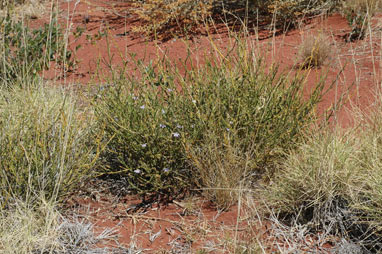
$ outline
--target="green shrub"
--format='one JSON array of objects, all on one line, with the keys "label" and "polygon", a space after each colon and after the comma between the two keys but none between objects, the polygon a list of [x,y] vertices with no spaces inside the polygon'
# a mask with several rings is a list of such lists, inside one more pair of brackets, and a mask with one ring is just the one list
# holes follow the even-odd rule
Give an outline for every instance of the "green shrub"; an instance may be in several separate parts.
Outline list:
[{"label": "green shrub", "polygon": [[[223,61],[215,58],[205,59],[206,63],[203,67],[192,67],[182,76],[170,66],[160,63],[154,68],[151,65],[142,69],[141,79],[134,78],[122,80],[102,92],[100,100],[97,102],[97,118],[99,119],[99,125],[105,128],[106,140],[110,140],[107,151],[104,154],[106,174],[116,174],[128,178],[129,188],[143,195],[151,192],[175,195],[195,185],[200,187],[232,187],[237,184],[219,183],[222,177],[227,177],[232,170],[227,168],[227,176],[219,176],[218,167],[208,167],[213,164],[212,158],[219,159],[224,167],[231,167],[234,161],[249,161],[250,167],[237,173],[236,182],[248,176],[259,176],[266,172],[272,173],[274,162],[285,156],[283,151],[293,148],[303,138],[303,133],[315,121],[313,110],[321,97],[324,82],[320,83],[311,92],[310,98],[303,99],[304,75],[296,74],[293,77],[279,72],[277,68],[267,68],[260,61],[248,56],[248,48],[229,54]],[[214,175],[219,176],[216,180],[203,178]],[[238,157],[231,162],[229,156],[233,154]],[[230,152],[231,146],[235,152]]]},{"label": "green shrub", "polygon": [[50,24],[45,24],[42,28],[30,30],[23,21],[13,21],[11,12],[7,12],[6,17],[0,17],[0,33],[5,35],[1,37],[0,52],[1,61],[0,64],[0,81],[2,86],[9,84],[11,82],[18,81],[22,83],[26,83],[32,78],[36,77],[44,69],[48,69],[51,61],[61,64],[68,61],[71,56],[71,52],[65,50],[65,45],[62,31],[57,23],[57,19],[54,14]]},{"label": "green shrub", "polygon": [[183,91],[195,101],[195,116],[187,118],[195,118],[198,134],[192,139],[186,140],[188,149],[186,153],[196,171],[195,178],[200,188],[207,188],[206,193],[211,199],[211,193],[215,196],[212,200],[223,206],[236,200],[238,187],[248,187],[248,183],[264,176],[269,177],[273,174],[275,163],[285,155],[285,151],[293,148],[303,137],[304,131],[315,121],[314,108],[320,99],[322,90],[322,82],[317,85],[307,100],[303,100],[302,93],[304,85],[303,75],[288,76],[273,66],[268,70],[262,63],[246,53],[247,49],[237,52],[238,57],[229,56],[220,64],[209,64],[201,71],[193,71],[194,75],[191,79],[184,81]]},{"label": "green shrub", "polygon": [[95,142],[91,142],[90,137],[93,119],[90,111],[79,109],[74,95],[65,94],[62,90],[39,84],[39,88],[24,88],[4,89],[0,90],[0,204],[6,204],[7,200],[14,198],[24,200],[34,199],[37,195],[47,199],[52,199],[65,194],[72,190],[84,177],[88,175],[96,157],[95,148]]},{"label": "green shrub", "polygon": [[[122,175],[128,180],[129,188],[141,194],[156,192],[158,194],[170,194],[174,189],[178,192],[189,185],[188,179],[183,179],[183,175],[188,174],[182,146],[185,130],[191,128],[189,123],[186,127],[179,117],[178,107],[185,103],[178,95],[171,80],[160,80],[154,85],[152,66],[148,66],[142,80],[122,80],[117,85],[106,89],[97,103],[97,118],[101,127],[105,132],[105,140],[110,140],[107,150],[104,155],[106,173]],[[159,91],[157,86],[170,81],[168,88]],[[191,106],[185,104],[186,108]]]}]

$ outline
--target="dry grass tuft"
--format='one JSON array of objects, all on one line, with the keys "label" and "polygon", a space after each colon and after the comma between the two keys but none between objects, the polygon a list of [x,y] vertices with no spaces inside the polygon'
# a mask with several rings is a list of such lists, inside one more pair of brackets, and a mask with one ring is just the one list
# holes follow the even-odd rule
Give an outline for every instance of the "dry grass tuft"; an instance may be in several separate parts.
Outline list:
[{"label": "dry grass tuft", "polygon": [[11,207],[5,210],[0,210],[0,253],[5,254],[25,254],[40,253],[51,254],[55,253],[70,254],[78,254],[82,253],[95,254],[117,253],[113,248],[101,248],[97,245],[103,242],[113,240],[116,234],[115,229],[107,229],[95,236],[93,229],[93,224],[86,222],[86,220],[77,216],[70,218],[66,218],[58,211],[56,205],[50,202],[39,201],[32,205],[24,202],[14,202]]},{"label": "dry grass tuft", "polygon": [[299,57],[301,64],[304,68],[315,67],[319,67],[323,65],[329,58],[333,51],[330,42],[330,38],[321,34],[316,36],[310,35],[303,39],[299,52]]},{"label": "dry grass tuft", "polygon": [[232,145],[227,136],[226,139],[222,145],[216,140],[211,139],[200,147],[190,147],[188,155],[192,163],[197,169],[200,180],[200,186],[203,190],[203,195],[209,200],[213,201],[216,206],[220,209],[225,209],[234,204],[238,201],[240,189],[242,189],[244,183],[245,177],[253,167],[254,161],[251,157],[250,151],[244,154],[238,146]]},{"label": "dry grass tuft", "polygon": [[47,10],[49,5],[45,0],[32,0],[18,1],[0,0],[0,18],[5,17],[8,12],[11,12],[12,20],[17,21],[25,18],[36,19],[41,18],[47,14]]}]

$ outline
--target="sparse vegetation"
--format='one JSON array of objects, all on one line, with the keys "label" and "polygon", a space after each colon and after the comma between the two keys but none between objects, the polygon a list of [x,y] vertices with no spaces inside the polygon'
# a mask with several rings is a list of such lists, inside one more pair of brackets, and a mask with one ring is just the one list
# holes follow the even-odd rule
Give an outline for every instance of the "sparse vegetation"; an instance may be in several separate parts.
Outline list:
[{"label": "sparse vegetation", "polygon": [[369,26],[371,17],[382,7],[380,1],[376,0],[350,0],[348,1],[343,1],[341,9],[343,13],[352,29],[352,30],[347,39],[349,41],[364,39],[366,33]]},{"label": "sparse vegetation", "polygon": [[144,22],[144,26],[136,27],[136,32],[143,32],[151,36],[171,36],[177,33],[187,34],[192,33],[194,29],[202,27],[200,26],[211,13],[212,5],[213,0],[181,0],[183,1],[175,0],[147,0],[143,1],[135,1],[136,13]]},{"label": "sparse vegetation", "polygon": [[[308,0],[267,0],[267,7],[268,13],[272,14],[275,20],[277,26],[284,26],[284,30],[294,27],[305,18],[308,18],[314,15],[325,13],[330,11],[337,6],[339,1],[337,0],[332,1],[324,0],[306,1]],[[262,1],[256,1],[258,3]]]},{"label": "sparse vegetation", "polygon": [[[211,46],[202,59],[189,56],[179,65],[159,53],[156,59],[137,59],[132,53],[119,73],[113,66],[112,61],[115,52],[109,51],[111,74],[107,84],[93,84],[86,89],[80,86],[63,88],[40,77],[42,72],[54,66],[68,71],[75,64],[59,22],[58,12],[51,10],[50,23],[35,30],[28,28],[24,18],[16,19],[11,15],[24,1],[0,1],[0,59],[0,253],[43,254],[88,253],[145,253],[138,239],[132,237],[129,248],[119,245],[117,239],[120,232],[111,228],[96,235],[95,223],[67,209],[71,201],[66,198],[78,191],[78,197],[86,196],[85,202],[101,203],[97,183],[105,184],[118,201],[126,195],[137,194],[143,198],[143,203],[123,206],[110,201],[109,217],[115,220],[132,219],[134,232],[139,221],[144,221],[152,230],[147,232],[151,245],[162,233],[172,237],[179,233],[168,246],[182,253],[189,253],[196,238],[208,239],[203,246],[198,246],[198,253],[211,253],[222,249],[230,253],[258,253],[303,251],[311,247],[321,251],[329,242],[336,253],[382,251],[382,205],[381,176],[382,92],[376,91],[375,103],[364,111],[353,108],[350,115],[354,123],[345,129],[316,113],[317,106],[323,97],[342,76],[328,84],[323,75],[311,67],[320,67],[333,58],[335,39],[320,34],[303,38],[297,60],[301,67],[290,71],[267,59],[268,55],[266,44],[246,32],[228,32],[226,40],[220,45],[206,24],[220,25],[216,21],[222,19],[228,30],[233,23],[258,25],[266,28],[265,37],[301,25],[305,18],[339,9],[346,18],[352,30],[346,41],[362,40],[371,28],[371,18],[381,9],[380,0],[327,1],[285,0],[248,1],[212,0],[133,0],[129,5],[138,21],[135,32],[143,33],[151,39],[168,39],[179,34],[188,35],[206,29]],[[161,211],[160,201],[182,208],[179,221],[133,213],[158,201],[157,211]],[[91,33],[85,29],[89,16],[84,27],[68,28],[67,34],[73,33],[76,40],[85,35],[91,45],[105,40],[108,47],[112,41],[108,28]],[[236,209],[237,221],[225,226],[218,218],[233,205]],[[371,50],[373,61],[373,81],[380,81],[375,51]],[[216,215],[204,214],[200,199],[217,209]],[[262,238],[257,223],[266,228],[272,244]],[[154,227],[160,219],[177,227]],[[317,79],[311,80],[310,72],[318,73]],[[214,230],[222,231],[222,235],[209,235]],[[126,67],[131,63],[136,63],[131,72]],[[272,56],[279,44],[272,44]],[[309,90],[304,86],[308,81],[312,85]],[[336,86],[335,97],[341,97]],[[310,240],[316,245],[305,244]],[[357,76],[357,81],[365,77]]]},{"label": "sparse vegetation", "polygon": [[27,83],[38,75],[41,71],[49,68],[51,61],[61,64],[70,64],[71,52],[66,50],[62,32],[56,18],[54,11],[50,24],[46,24],[41,28],[32,30],[27,27],[23,20],[18,21],[12,20],[12,11],[8,10],[5,17],[0,17],[0,30],[1,34],[6,35],[1,37],[0,52],[0,57],[1,61],[0,68],[0,78],[1,86],[7,86],[10,84],[15,84],[15,80],[20,84]]},{"label": "sparse vegetation", "polygon": [[187,0],[168,0],[164,1],[154,0],[146,0],[142,1],[134,1],[136,9],[135,12],[143,22],[143,26],[136,27],[136,31],[146,33],[147,35],[161,39],[171,37],[180,33],[182,35],[192,34],[196,28],[204,27],[204,24],[209,22],[211,18],[215,18],[219,21],[225,16],[234,16],[236,20],[238,17],[243,20],[248,19],[260,19],[266,22],[273,22],[277,27],[281,27],[287,30],[295,26],[305,18],[318,14],[330,11],[338,5],[339,1],[317,0],[313,1],[301,0],[257,0],[249,1],[241,0],[237,1],[227,0],[199,0],[195,1]]}]

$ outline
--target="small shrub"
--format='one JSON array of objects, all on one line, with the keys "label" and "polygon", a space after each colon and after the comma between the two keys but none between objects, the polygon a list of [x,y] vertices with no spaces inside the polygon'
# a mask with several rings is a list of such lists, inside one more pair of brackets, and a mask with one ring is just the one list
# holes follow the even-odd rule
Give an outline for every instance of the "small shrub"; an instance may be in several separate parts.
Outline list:
[{"label": "small shrub", "polygon": [[7,9],[11,4],[12,6],[24,4],[27,1],[25,0],[0,0],[0,10]]},{"label": "small shrub", "polygon": [[306,5],[305,1],[285,0],[276,0],[272,1],[269,1],[268,8],[269,13],[274,15],[275,20],[276,24],[288,27],[289,26],[293,26],[305,15],[304,11],[310,11],[308,10],[310,9],[305,6]]},{"label": "small shrub", "polygon": [[[103,154],[103,173],[108,174],[116,174],[126,179],[129,185],[129,189],[143,195],[153,193],[165,195],[171,194],[175,196],[190,184],[187,175],[187,164],[184,157],[182,142],[186,128],[191,128],[189,124],[185,125],[178,116],[177,107],[185,103],[177,94],[175,86],[171,80],[156,80],[152,66],[147,66],[144,71],[142,80],[122,80],[117,84],[105,90],[97,102],[96,111],[98,122],[105,132],[105,140],[110,140],[107,148]],[[172,83],[162,90],[158,90],[157,85],[161,85],[167,82]]]},{"label": "small shrub", "polygon": [[67,61],[71,58],[71,52],[65,50],[65,46],[62,31],[57,23],[57,19],[54,15],[50,24],[46,24],[42,27],[38,29],[30,30],[23,21],[16,21],[12,20],[12,15],[9,11],[5,17],[0,17],[0,32],[4,35],[1,40],[0,49],[1,64],[0,65],[0,81],[3,86],[11,83],[17,81],[24,83],[35,77],[44,69],[48,69],[51,60],[61,64]]},{"label": "small shrub", "polygon": [[300,47],[299,53],[299,57],[303,67],[318,67],[324,64],[328,59],[331,55],[332,51],[329,38],[321,34],[317,36],[310,35],[306,38],[304,38]]},{"label": "small shrub", "polygon": [[18,88],[0,91],[0,205],[6,205],[7,201],[14,198],[24,200],[33,199],[40,195],[49,200],[68,193],[88,175],[96,157],[96,142],[91,142],[90,135],[92,128],[92,119],[91,112],[79,110],[75,97],[66,94],[61,90],[54,88],[50,88],[40,83],[38,88],[30,88],[26,89]]},{"label": "small shrub", "polygon": [[43,16],[46,12],[47,8],[50,6],[44,5],[44,1],[38,0],[0,0],[0,14],[1,18],[6,16],[8,12],[11,12],[12,19],[14,20],[18,20],[25,19],[23,20],[35,19]]},{"label": "small shrub", "polygon": [[[303,75],[298,74],[292,77],[279,72],[277,68],[266,69],[264,65],[253,57],[248,56],[248,47],[241,52],[234,52],[222,61],[215,58],[205,60],[206,64],[200,68],[192,67],[182,76],[171,66],[159,63],[155,68],[151,66],[142,68],[141,79],[133,78],[121,81],[102,93],[96,111],[100,126],[105,127],[106,140],[110,140],[107,150],[104,154],[104,173],[127,178],[130,189],[141,194],[156,193],[175,196],[194,186],[213,188],[232,188],[248,176],[259,177],[265,173],[272,174],[275,162],[284,156],[284,151],[293,148],[303,137],[303,133],[314,120],[314,108],[320,99],[324,83],[318,83],[307,100],[303,99]],[[232,202],[223,197],[229,192],[224,191],[212,198],[222,204]],[[216,197],[221,194],[223,198]]]},{"label": "small shrub", "polygon": [[[248,10],[249,19],[255,19],[259,18],[267,22],[271,22],[278,27],[284,28],[284,30],[295,27],[300,22],[315,15],[330,12],[336,8],[342,0],[316,0],[312,1],[308,0],[254,0],[250,1],[240,0],[234,3],[249,9]],[[233,1],[222,1],[224,3]],[[220,3],[221,1],[216,1]]]},{"label": "small shrub", "polygon": [[296,26],[300,22],[307,18],[311,17],[318,14],[326,13],[334,9],[338,5],[341,0],[317,0],[313,1],[307,0],[268,0],[268,12],[274,16],[276,25],[280,27],[281,25],[285,29],[292,28]]}]

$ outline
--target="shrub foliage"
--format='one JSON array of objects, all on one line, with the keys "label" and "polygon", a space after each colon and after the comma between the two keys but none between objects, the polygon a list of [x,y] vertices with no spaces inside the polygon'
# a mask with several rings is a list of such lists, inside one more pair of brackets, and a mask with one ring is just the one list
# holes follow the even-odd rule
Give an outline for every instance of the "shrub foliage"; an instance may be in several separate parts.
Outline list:
[{"label": "shrub foliage", "polygon": [[17,81],[21,82],[37,76],[38,73],[47,68],[48,70],[51,60],[61,64],[71,58],[71,52],[66,50],[62,31],[57,23],[57,19],[54,14],[50,24],[46,24],[42,27],[37,29],[29,29],[23,21],[14,21],[10,10],[5,17],[0,17],[0,33],[4,35],[1,40],[0,49],[1,64],[0,65],[0,81],[3,86],[11,82]]},{"label": "shrub foliage", "polygon": [[[232,167],[228,160],[230,155],[237,155],[236,161],[248,161],[248,169],[240,168],[236,178],[238,182],[249,176],[258,176],[266,172],[272,172],[274,162],[283,156],[283,151],[290,149],[303,137],[303,132],[314,120],[314,106],[320,101],[323,84],[319,83],[306,101],[302,95],[304,80],[303,75],[298,74],[290,76],[281,72],[275,67],[267,71],[265,66],[259,61],[240,50],[220,62],[215,59],[206,59],[207,64],[202,68],[192,67],[182,75],[162,63],[155,68],[150,65],[142,68],[143,79],[134,78],[119,80],[117,84],[101,92],[96,111],[99,125],[105,128],[106,140],[110,140],[108,147],[103,155],[104,161],[104,173],[117,175],[128,180],[130,189],[141,194],[156,193],[175,195],[195,185],[202,188],[212,186],[210,176],[217,175],[218,167],[211,166],[210,158],[219,158],[226,167]],[[219,181],[228,176],[232,170],[227,168],[223,176],[218,177],[213,181]],[[234,187],[232,183],[225,186]]]}]

